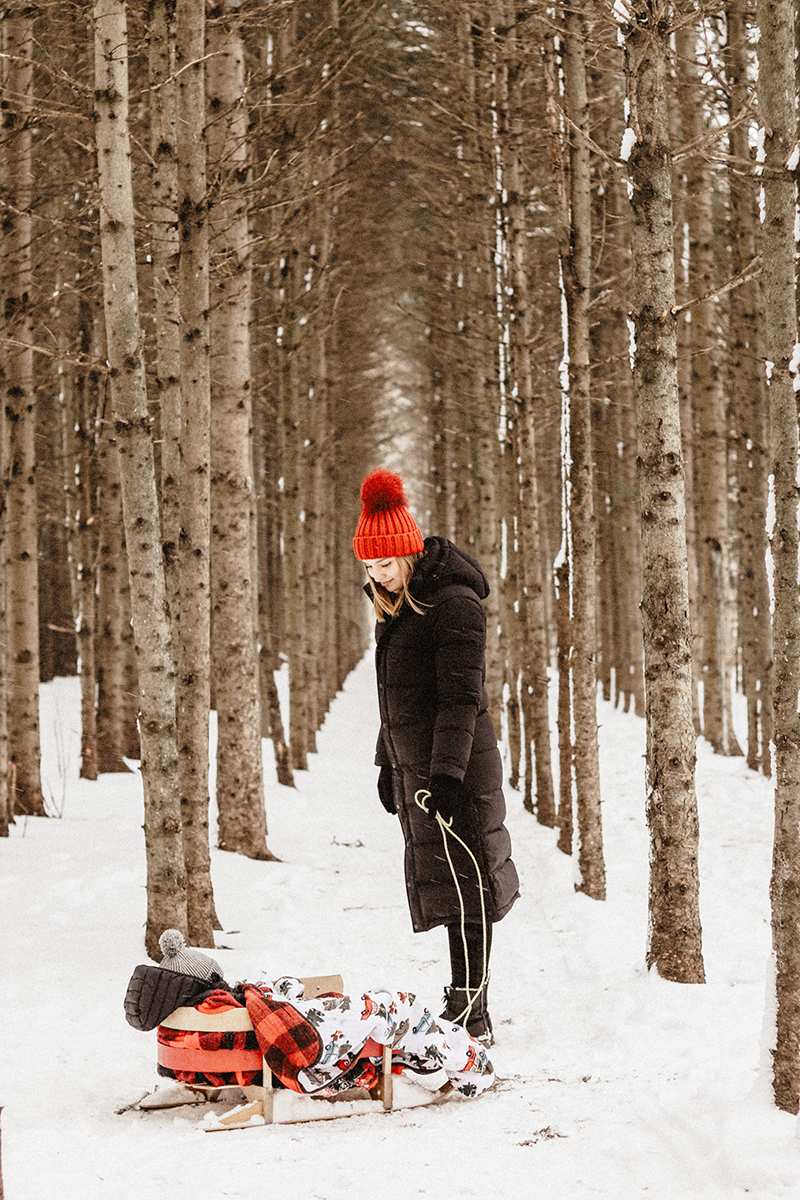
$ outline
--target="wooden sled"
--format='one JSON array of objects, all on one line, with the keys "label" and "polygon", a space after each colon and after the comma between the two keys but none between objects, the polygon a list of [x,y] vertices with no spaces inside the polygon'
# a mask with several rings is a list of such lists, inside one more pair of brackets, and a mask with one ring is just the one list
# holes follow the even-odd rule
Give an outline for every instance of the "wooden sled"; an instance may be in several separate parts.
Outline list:
[{"label": "wooden sled", "polygon": [[[199,1100],[216,1101],[223,1090],[235,1088],[245,1093],[246,1102],[220,1117],[210,1112],[206,1115],[200,1127],[206,1132],[240,1128],[256,1128],[272,1124],[294,1123],[374,1113],[379,1104],[382,1111],[391,1111],[395,1106],[395,1080],[391,1067],[391,1047],[372,1044],[370,1058],[381,1053],[382,1059],[377,1086],[369,1092],[362,1088],[351,1090],[359,1094],[355,1098],[347,1091],[332,1098],[317,1098],[274,1087],[272,1072],[259,1050],[230,1051],[226,1050],[184,1051],[158,1044],[158,1062],[174,1070],[181,1067],[182,1055],[191,1054],[191,1069],[197,1070],[199,1056],[208,1056],[207,1069],[213,1073],[236,1070],[262,1071],[262,1083],[243,1086],[238,1084],[219,1085],[182,1084],[198,1095]],[[180,1007],[161,1022],[163,1027],[177,1030],[210,1032],[251,1031],[253,1026],[246,1008],[235,1008],[219,1014],[203,1013],[192,1007]],[[398,1087],[402,1094],[399,1107],[416,1107],[443,1098],[453,1090],[449,1081],[434,1091],[398,1077]],[[303,978],[304,997],[312,998],[328,992],[343,993],[343,981],[340,975]],[[148,1111],[159,1107],[154,1096],[146,1106]],[[163,1106],[171,1107],[174,1101]]]}]

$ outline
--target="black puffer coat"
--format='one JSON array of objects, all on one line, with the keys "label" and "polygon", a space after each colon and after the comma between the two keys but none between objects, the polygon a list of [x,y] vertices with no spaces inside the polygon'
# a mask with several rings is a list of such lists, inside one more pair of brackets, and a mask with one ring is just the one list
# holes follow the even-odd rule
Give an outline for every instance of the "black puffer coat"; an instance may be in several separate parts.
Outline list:
[{"label": "black puffer coat", "polygon": [[[424,609],[422,616],[406,605],[396,617],[376,625],[376,662],[381,726],[375,762],[393,766],[394,797],[405,840],[405,878],[413,926],[416,932],[461,921],[461,908],[439,825],[418,806],[414,796],[435,775],[448,775],[464,783],[463,801],[452,828],[470,847],[480,866],[486,919],[494,923],[507,914],[518,894],[518,876],[511,858],[511,840],[503,823],[506,811],[502,788],[502,767],[484,685],[486,624],[482,601],[488,594],[488,583],[478,563],[447,540],[433,537],[425,540],[425,556],[417,562],[408,590]],[[480,924],[483,915],[475,865],[454,838],[448,838],[448,847],[463,896],[466,921]]]}]

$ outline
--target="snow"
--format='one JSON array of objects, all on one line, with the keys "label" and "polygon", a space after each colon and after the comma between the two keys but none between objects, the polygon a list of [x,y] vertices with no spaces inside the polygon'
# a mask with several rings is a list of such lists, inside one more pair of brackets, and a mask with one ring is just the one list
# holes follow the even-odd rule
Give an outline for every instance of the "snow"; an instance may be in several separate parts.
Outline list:
[{"label": "snow", "polygon": [[[499,1082],[480,1099],[309,1124],[263,1126],[208,1135],[200,1127],[209,1105],[116,1113],[155,1087],[155,1035],[136,1032],[125,1023],[122,1004],[131,970],[144,959],[145,872],[139,775],[105,775],[96,783],[77,779],[79,694],[76,680],[57,680],[41,689],[45,791],[61,819],[21,819],[0,844],[3,957],[1,1040],[2,1166],[6,1200],[139,1200],[302,1195],[310,1200],[349,1200],[365,1191],[387,1200],[530,1196],[530,1200],[714,1200],[796,1198],[800,1179],[797,1120],[772,1106],[768,1068],[772,1003],[768,888],[772,832],[772,785],[747,769],[742,758],[720,759],[699,743],[697,781],[701,823],[701,898],[707,983],[699,987],[671,984],[644,970],[647,915],[648,842],[644,819],[644,722],[602,703],[599,710],[608,900],[599,904],[574,891],[574,863],[556,849],[554,832],[539,826],[509,789],[509,823],[522,884],[520,900],[495,931],[490,998],[497,1042],[492,1052]],[[401,831],[377,801],[372,757],[376,720],[372,667],[366,658],[333,704],[306,773],[298,773],[296,791],[277,785],[266,744],[269,846],[283,861],[267,864],[213,850],[215,898],[223,928],[213,952],[233,982],[256,960],[274,963],[274,975],[343,972],[348,989],[370,984],[412,988],[437,1003],[447,979],[445,931],[413,935],[403,894]]]},{"label": "snow", "polygon": [[629,125],[625,130],[623,136],[620,153],[620,159],[625,162],[629,161],[633,149],[636,143],[636,133]]}]

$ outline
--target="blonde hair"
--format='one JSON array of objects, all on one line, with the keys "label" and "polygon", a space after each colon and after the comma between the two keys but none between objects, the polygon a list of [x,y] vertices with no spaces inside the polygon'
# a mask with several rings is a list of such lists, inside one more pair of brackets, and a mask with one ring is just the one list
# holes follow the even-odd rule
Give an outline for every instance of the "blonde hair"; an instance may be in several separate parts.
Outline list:
[{"label": "blonde hair", "polygon": [[409,593],[408,586],[413,574],[415,564],[422,557],[424,552],[420,551],[411,555],[397,557],[396,561],[400,564],[402,579],[401,591],[395,595],[389,592],[372,578],[367,568],[368,579],[372,589],[374,606],[377,620],[382,623],[388,617],[395,617],[406,603],[417,613],[424,616],[424,609]]}]

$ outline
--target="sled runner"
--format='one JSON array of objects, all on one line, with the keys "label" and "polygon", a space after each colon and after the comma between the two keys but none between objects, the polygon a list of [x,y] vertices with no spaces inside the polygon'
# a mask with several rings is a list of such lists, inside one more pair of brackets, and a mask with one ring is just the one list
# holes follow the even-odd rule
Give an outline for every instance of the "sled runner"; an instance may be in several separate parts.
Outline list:
[{"label": "sled runner", "polygon": [[[204,1076],[238,1076],[242,1082],[218,1084],[191,1082],[169,1089],[160,1103],[158,1091],[140,1101],[138,1107],[145,1110],[188,1103],[217,1100],[224,1089],[237,1088],[245,1094],[246,1102],[220,1117],[212,1113],[206,1115],[200,1127],[207,1132],[239,1128],[255,1128],[275,1123],[291,1123],[334,1118],[423,1105],[443,1098],[454,1089],[448,1081],[435,1091],[399,1076],[396,1097],[392,1067],[392,1048],[370,1040],[364,1045],[359,1058],[381,1061],[375,1086],[368,1090],[364,1087],[354,1088],[331,1097],[319,1097],[274,1086],[273,1073],[259,1048],[208,1049],[169,1044],[169,1031],[179,1031],[177,1041],[199,1043],[200,1038],[191,1039],[191,1034],[220,1034],[228,1044],[245,1040],[224,1035],[246,1034],[255,1028],[247,1007],[235,1007],[218,1013],[201,1011],[192,1007],[179,1007],[161,1022],[158,1047],[158,1065],[171,1072]],[[342,976],[323,976],[302,979],[304,1000],[343,992]],[[244,1082],[261,1074],[261,1082]]]}]

